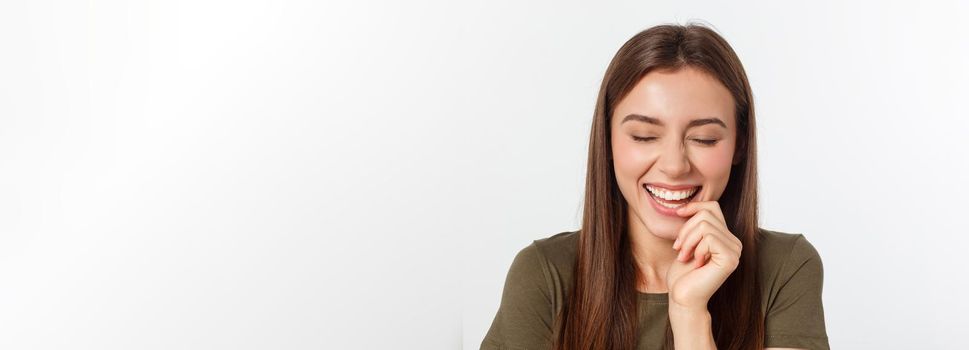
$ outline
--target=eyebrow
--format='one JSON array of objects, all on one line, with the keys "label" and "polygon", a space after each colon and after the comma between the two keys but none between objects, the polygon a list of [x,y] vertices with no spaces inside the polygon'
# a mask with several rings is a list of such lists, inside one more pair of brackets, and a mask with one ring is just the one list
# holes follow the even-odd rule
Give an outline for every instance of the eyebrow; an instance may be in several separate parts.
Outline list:
[{"label": "eyebrow", "polygon": [[[636,114],[629,114],[622,120],[621,124],[631,120],[652,124],[660,126],[665,126],[665,124],[660,120],[656,118],[648,116]],[[687,125],[687,129],[708,124],[717,124],[724,128],[727,128],[726,124],[719,118],[712,117],[710,118],[704,118],[691,120]]]}]

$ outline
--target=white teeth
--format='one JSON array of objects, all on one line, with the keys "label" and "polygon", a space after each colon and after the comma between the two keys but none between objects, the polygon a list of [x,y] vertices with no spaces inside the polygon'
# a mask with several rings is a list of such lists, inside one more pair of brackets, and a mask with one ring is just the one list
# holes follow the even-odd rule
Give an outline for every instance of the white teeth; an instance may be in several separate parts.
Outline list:
[{"label": "white teeth", "polygon": [[673,209],[681,207],[686,205],[686,203],[680,204],[669,204],[662,201],[654,201],[657,203],[665,207]]},{"label": "white teeth", "polygon": [[668,191],[664,189],[660,189],[652,186],[646,185],[647,189],[655,196],[667,200],[681,200],[690,196],[694,194],[699,187],[695,187],[691,189],[684,191]]}]

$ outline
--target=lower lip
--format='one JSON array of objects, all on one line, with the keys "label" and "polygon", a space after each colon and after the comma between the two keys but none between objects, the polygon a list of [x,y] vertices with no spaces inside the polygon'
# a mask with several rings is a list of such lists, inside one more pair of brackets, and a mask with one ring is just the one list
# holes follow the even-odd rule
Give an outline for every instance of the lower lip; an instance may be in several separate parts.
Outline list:
[{"label": "lower lip", "polygon": [[[654,209],[661,214],[668,216],[675,217],[681,217],[675,212],[679,208],[686,205],[685,203],[675,208],[669,208],[658,203],[657,200],[646,188],[641,189],[644,191],[646,196],[648,197],[649,201]],[[693,202],[697,198],[699,190],[701,189],[697,189],[697,193],[695,193],[693,197],[686,203]]]}]

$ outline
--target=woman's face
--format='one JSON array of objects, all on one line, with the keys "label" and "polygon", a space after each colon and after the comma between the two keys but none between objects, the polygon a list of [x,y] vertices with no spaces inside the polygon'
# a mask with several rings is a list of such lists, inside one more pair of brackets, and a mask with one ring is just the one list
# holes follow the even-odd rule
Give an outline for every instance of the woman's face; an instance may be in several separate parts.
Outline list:
[{"label": "woman's face", "polygon": [[[728,182],[734,155],[737,134],[734,111],[734,101],[729,91],[714,77],[694,68],[687,67],[674,71],[653,71],[644,76],[617,105],[613,113],[611,139],[615,172],[620,190],[629,206],[630,218],[637,218],[653,235],[673,241],[686,218],[675,216],[675,208],[689,201],[714,201],[719,199]],[[650,189],[667,198],[657,198]]]}]

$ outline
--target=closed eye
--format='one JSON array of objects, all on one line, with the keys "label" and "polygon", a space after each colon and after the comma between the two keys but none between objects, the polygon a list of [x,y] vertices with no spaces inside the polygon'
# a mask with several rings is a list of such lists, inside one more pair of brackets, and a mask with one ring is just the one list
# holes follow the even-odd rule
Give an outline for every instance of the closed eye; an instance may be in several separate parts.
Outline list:
[{"label": "closed eye", "polygon": [[[692,140],[707,146],[711,146],[716,144],[720,140],[714,139],[694,139]],[[647,142],[652,141],[656,139],[656,137],[646,137],[632,136],[633,140],[637,142]]]}]

